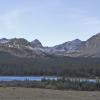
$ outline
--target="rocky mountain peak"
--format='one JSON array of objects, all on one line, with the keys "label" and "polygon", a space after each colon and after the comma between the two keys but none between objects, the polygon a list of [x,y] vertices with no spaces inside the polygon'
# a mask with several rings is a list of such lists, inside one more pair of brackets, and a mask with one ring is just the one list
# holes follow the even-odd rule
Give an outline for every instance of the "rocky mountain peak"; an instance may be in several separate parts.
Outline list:
[{"label": "rocky mountain peak", "polygon": [[76,40],[66,42],[60,45],[55,46],[55,49],[60,50],[66,51],[69,52],[73,52],[78,49],[82,42],[82,41],[78,39],[74,39]]},{"label": "rocky mountain peak", "polygon": [[35,40],[31,42],[32,47],[35,48],[42,48],[43,47],[41,43],[38,39],[35,39]]},{"label": "rocky mountain peak", "polygon": [[100,57],[100,33],[99,33],[95,35],[90,38],[86,41],[82,41],[78,39],[77,39],[63,43],[59,45],[57,45],[53,47],[43,47],[41,43],[38,39],[33,40],[35,41],[29,42],[25,39],[23,38],[18,38],[8,39],[4,38],[0,39],[0,51],[3,51],[8,52],[14,55],[21,56],[21,55],[25,57],[26,56],[30,57],[34,57],[38,55],[39,56],[44,56],[51,55],[56,56],[54,55],[58,56],[62,56],[79,57]]},{"label": "rocky mountain peak", "polygon": [[74,42],[81,43],[82,41],[78,39],[76,39],[71,42]]},{"label": "rocky mountain peak", "polygon": [[12,38],[14,39],[10,39],[9,42],[7,42],[8,45],[17,46],[26,46],[31,44],[25,39],[23,38]]},{"label": "rocky mountain peak", "polygon": [[88,39],[85,44],[86,44],[87,47],[91,46],[92,47],[96,46],[94,47],[100,46],[100,33],[97,34]]}]

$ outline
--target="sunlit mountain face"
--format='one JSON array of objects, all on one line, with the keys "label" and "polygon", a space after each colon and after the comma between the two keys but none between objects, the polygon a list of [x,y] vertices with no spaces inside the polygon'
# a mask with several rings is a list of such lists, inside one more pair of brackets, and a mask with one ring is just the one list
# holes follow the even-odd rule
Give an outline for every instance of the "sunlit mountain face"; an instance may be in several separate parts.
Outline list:
[{"label": "sunlit mountain face", "polygon": [[62,56],[77,57],[100,57],[100,33],[99,33],[95,35],[90,38],[86,41],[82,41],[78,39],[74,39],[76,40],[66,42],[52,47],[44,47],[40,41],[36,39],[31,42],[30,42],[23,38],[18,38],[8,39],[4,38],[0,39],[0,51],[6,52],[19,57],[38,57],[55,56],[59,56],[57,57],[61,56],[64,57]]}]

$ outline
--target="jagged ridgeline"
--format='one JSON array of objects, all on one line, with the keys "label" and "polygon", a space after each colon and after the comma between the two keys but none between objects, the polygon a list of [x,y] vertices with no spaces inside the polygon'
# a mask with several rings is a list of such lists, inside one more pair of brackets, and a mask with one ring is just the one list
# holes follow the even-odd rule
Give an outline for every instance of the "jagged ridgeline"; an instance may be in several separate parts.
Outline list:
[{"label": "jagged ridgeline", "polygon": [[69,41],[62,44],[51,47],[44,47],[40,41],[36,39],[34,41],[30,42],[25,39],[21,38],[17,38],[9,39],[4,38],[0,39],[0,51],[3,51],[19,57],[34,57],[32,58],[39,57],[55,56],[70,57],[100,57],[100,33],[99,33],[95,35],[86,41],[82,41],[78,39],[72,40],[74,41]]},{"label": "jagged ridgeline", "polygon": [[69,41],[59,45],[57,45],[53,47],[44,47],[38,39],[37,41],[37,39],[31,42],[27,41],[26,39],[20,38],[7,39],[5,38],[0,39],[0,75],[56,75],[60,76],[62,75],[74,77],[100,77],[100,33],[92,37],[86,41],[82,41],[78,39],[72,40],[74,41]]}]

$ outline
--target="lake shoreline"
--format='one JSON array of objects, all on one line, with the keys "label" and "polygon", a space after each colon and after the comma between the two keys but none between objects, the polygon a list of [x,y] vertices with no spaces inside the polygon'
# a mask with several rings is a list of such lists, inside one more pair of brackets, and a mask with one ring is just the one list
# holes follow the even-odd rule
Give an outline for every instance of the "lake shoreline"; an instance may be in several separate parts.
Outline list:
[{"label": "lake shoreline", "polygon": [[43,79],[48,80],[64,80],[77,81],[82,81],[85,82],[83,81],[93,82],[100,81],[100,79],[98,78],[83,78],[79,77],[81,78],[77,77],[69,77],[55,76],[0,76],[0,81],[27,81],[25,80],[34,81],[42,81]]},{"label": "lake shoreline", "polygon": [[52,80],[48,79],[45,79],[45,78],[40,81],[38,80],[31,81],[33,80],[30,81],[30,80],[17,81],[19,80],[7,81],[0,81],[0,87],[17,87],[32,88],[37,88],[46,89],[61,90],[70,90],[85,91],[100,91],[100,79],[99,81],[89,80],[84,80],[86,81],[80,80],[82,81],[78,80],[73,79],[75,80],[68,79],[66,80],[59,79],[59,80],[50,79]]}]

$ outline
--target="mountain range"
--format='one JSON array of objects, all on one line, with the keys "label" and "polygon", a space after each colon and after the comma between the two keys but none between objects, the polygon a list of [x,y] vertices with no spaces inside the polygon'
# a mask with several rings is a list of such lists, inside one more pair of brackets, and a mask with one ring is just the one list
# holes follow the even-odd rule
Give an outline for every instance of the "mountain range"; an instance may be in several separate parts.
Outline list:
[{"label": "mountain range", "polygon": [[100,57],[100,33],[99,33],[86,40],[87,41],[82,41],[78,39],[74,39],[76,40],[66,42],[59,45],[58,45],[51,47],[44,47],[40,41],[36,39],[34,41],[30,42],[23,38],[18,38],[8,39],[4,38],[0,39],[0,52],[4,52],[9,54],[12,55],[19,57],[35,58],[36,57],[48,57],[55,56],[59,57],[59,56],[63,57],[67,56],[65,57]]}]

